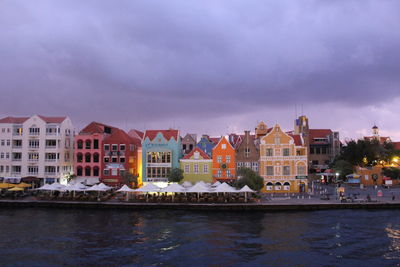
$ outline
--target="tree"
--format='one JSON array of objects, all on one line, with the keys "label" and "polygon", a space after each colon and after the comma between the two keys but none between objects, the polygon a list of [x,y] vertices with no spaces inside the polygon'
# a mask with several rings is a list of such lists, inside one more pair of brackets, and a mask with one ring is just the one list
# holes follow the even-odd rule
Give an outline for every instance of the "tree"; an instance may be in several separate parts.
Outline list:
[{"label": "tree", "polygon": [[121,177],[123,181],[124,184],[132,186],[133,182],[134,184],[133,188],[138,186],[138,175],[134,175],[128,171],[124,171],[121,175]]},{"label": "tree", "polygon": [[183,175],[183,170],[179,168],[173,168],[170,173],[168,179],[169,182],[178,182],[178,183],[184,178]]},{"label": "tree", "polygon": [[258,191],[263,188],[264,184],[264,179],[255,172],[252,170],[248,168],[240,168],[237,173],[238,177],[239,177],[234,184],[236,188],[241,188],[246,185],[252,189]]},{"label": "tree", "polygon": [[382,173],[383,175],[392,179],[399,179],[400,177],[400,169],[395,167],[385,167],[383,168],[382,169]]},{"label": "tree", "polygon": [[334,162],[333,169],[335,173],[339,173],[340,177],[344,180],[346,176],[353,173],[353,165],[350,163],[344,160],[338,160]]},{"label": "tree", "polygon": [[66,177],[67,183],[68,183],[73,179],[77,177],[75,174],[71,173],[67,174]]}]

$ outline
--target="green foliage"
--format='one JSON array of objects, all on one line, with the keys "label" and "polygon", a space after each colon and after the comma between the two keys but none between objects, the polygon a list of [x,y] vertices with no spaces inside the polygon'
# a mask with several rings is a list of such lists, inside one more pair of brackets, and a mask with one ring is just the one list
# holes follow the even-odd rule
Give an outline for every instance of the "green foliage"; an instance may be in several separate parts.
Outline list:
[{"label": "green foliage", "polygon": [[170,173],[168,179],[169,182],[178,182],[178,183],[184,178],[183,175],[183,170],[179,168],[173,168]]},{"label": "green foliage", "polygon": [[259,190],[263,188],[264,184],[264,179],[255,172],[252,170],[248,168],[240,168],[237,173],[237,174],[239,178],[234,184],[236,188],[241,188],[246,185],[248,186],[253,190],[259,191]]},{"label": "green foliage", "polygon": [[134,175],[131,173],[127,171],[126,171],[121,174],[121,177],[123,181],[123,183],[131,187],[134,182],[134,186],[132,187],[137,187],[138,179],[137,181],[138,175]]},{"label": "green foliage", "polygon": [[338,160],[334,162],[333,169],[335,173],[339,173],[339,177],[344,180],[345,180],[346,175],[352,174],[353,172],[353,165],[348,162],[344,160]]},{"label": "green foliage", "polygon": [[383,168],[382,169],[382,173],[383,175],[392,179],[399,179],[400,177],[400,169],[396,167],[385,167]]},{"label": "green foliage", "polygon": [[66,177],[66,179],[68,183],[73,179],[77,177],[77,176],[71,173],[69,173]]}]

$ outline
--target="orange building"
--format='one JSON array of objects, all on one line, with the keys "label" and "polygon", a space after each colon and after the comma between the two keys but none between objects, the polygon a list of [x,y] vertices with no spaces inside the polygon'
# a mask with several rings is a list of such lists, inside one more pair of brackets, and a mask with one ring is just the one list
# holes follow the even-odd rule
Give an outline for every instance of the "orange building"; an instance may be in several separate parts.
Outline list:
[{"label": "orange building", "polygon": [[227,182],[232,181],[236,179],[236,170],[235,153],[235,149],[225,137],[221,137],[221,138],[217,144],[213,149],[212,153],[213,163],[212,167],[214,180],[223,181]]}]

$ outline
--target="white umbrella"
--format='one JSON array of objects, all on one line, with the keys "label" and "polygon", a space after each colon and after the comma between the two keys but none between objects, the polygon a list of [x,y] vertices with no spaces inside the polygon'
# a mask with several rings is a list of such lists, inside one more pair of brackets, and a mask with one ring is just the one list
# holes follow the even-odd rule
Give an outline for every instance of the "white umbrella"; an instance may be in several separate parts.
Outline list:
[{"label": "white umbrella", "polygon": [[59,184],[61,183],[56,183],[58,182],[51,184],[50,184],[48,188],[50,189],[48,190],[56,191],[60,191],[66,188],[64,187],[66,186]]},{"label": "white umbrella", "polygon": [[212,185],[213,187],[217,187],[217,186],[221,185],[221,182],[219,181],[217,181],[213,184]]},{"label": "white umbrella", "polygon": [[45,190],[49,191],[52,190],[50,186],[50,184],[46,184],[41,187],[36,189],[37,190],[41,190],[45,191]]},{"label": "white umbrella", "polygon": [[205,182],[204,181],[200,181],[195,184],[197,185],[199,184],[205,187],[207,186]]},{"label": "white umbrella", "polygon": [[186,181],[182,183],[182,186],[186,188],[191,187],[193,186],[191,182],[187,181]]},{"label": "white umbrella", "polygon": [[218,193],[237,193],[238,191],[234,188],[230,186],[224,182],[225,183],[223,183],[218,186],[217,186],[213,192]]},{"label": "white umbrella", "polygon": [[94,185],[86,189],[86,191],[102,191],[104,190],[100,190],[99,186],[98,185]]},{"label": "white umbrella", "polygon": [[161,189],[160,192],[164,192],[177,193],[181,193],[186,192],[186,189],[185,188],[178,184],[174,183],[175,184],[171,184],[166,187]]},{"label": "white umbrella", "polygon": [[239,192],[250,193],[257,192],[253,190],[246,185],[244,187],[239,190]]},{"label": "white umbrella", "polygon": [[130,188],[126,185],[124,185],[119,189],[118,188],[117,192],[134,192],[136,191]]},{"label": "white umbrella", "polygon": [[245,202],[247,202],[247,193],[251,193],[255,192],[255,191],[251,189],[246,185],[240,189],[239,192],[245,193]]},{"label": "white umbrella", "polygon": [[69,185],[68,187],[64,188],[69,191],[83,191],[87,190],[87,187],[81,183],[76,183],[72,185]]},{"label": "white umbrella", "polygon": [[205,186],[203,181],[203,183],[198,182],[200,183],[197,183],[192,187],[187,190],[187,192],[192,193],[197,193],[198,198],[198,202],[199,200],[200,193],[206,193],[210,192],[210,189]]},{"label": "white umbrella", "polygon": [[[110,187],[104,184],[105,183],[100,183],[98,186],[99,189],[103,189],[106,190],[104,191],[110,190],[113,188],[111,187]],[[103,190],[100,190],[101,191]]]},{"label": "white umbrella", "polygon": [[140,188],[135,190],[135,192],[159,192],[160,188],[157,186],[151,183],[148,183],[148,184]]}]

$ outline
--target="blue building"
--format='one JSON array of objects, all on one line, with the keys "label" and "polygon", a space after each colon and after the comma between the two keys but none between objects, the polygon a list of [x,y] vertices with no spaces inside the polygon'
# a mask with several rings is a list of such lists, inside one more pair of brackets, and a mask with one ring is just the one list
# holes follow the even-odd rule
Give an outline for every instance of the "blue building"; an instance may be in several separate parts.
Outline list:
[{"label": "blue building", "polygon": [[142,143],[142,170],[143,182],[168,182],[168,178],[170,171],[174,168],[180,168],[179,160],[182,158],[181,140],[178,130],[168,129],[170,130],[147,130],[145,131]]},{"label": "blue building", "polygon": [[[215,145],[214,139],[213,141],[208,135],[202,135],[201,139],[200,140],[197,144],[197,148],[198,147],[202,150],[211,158],[212,158],[212,151]],[[219,141],[219,138],[215,138],[218,139]]]}]

